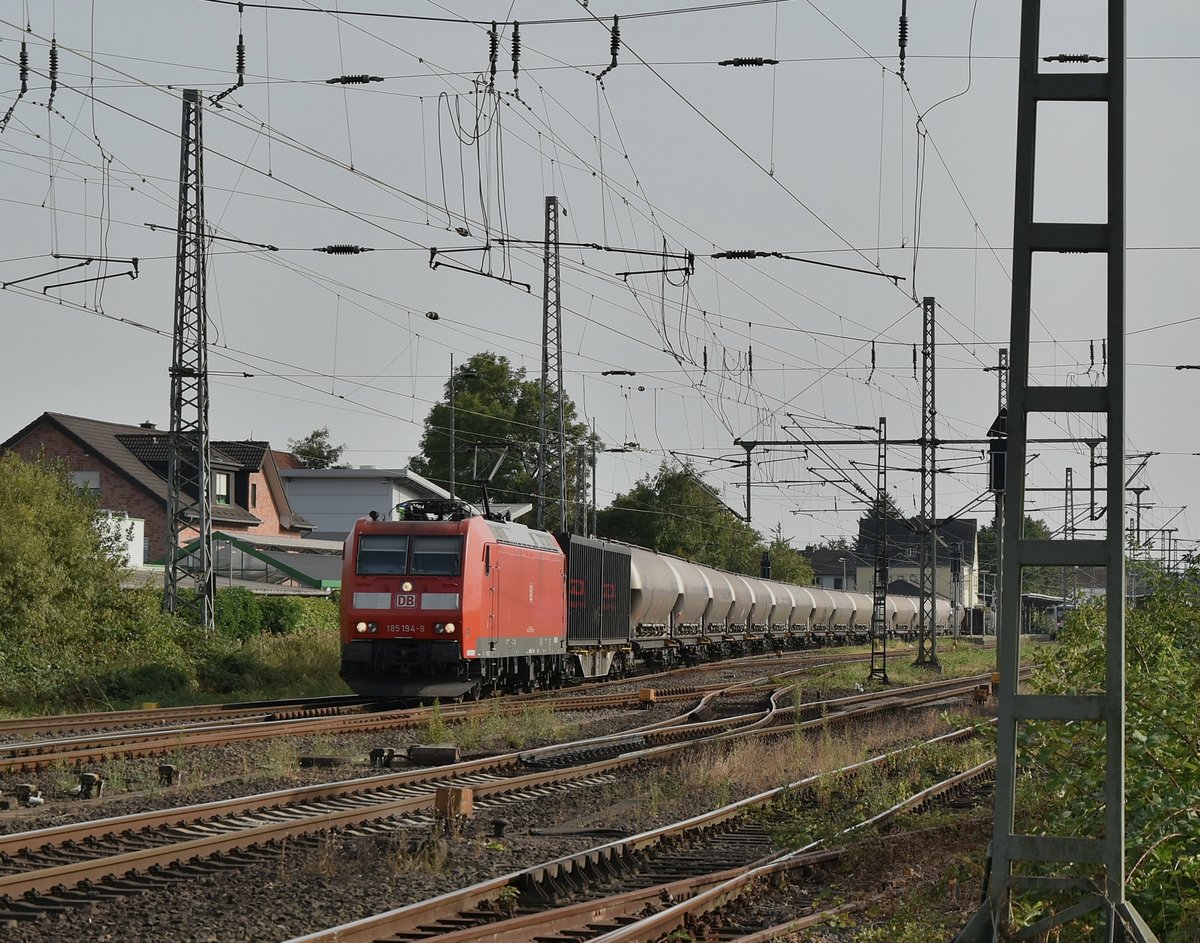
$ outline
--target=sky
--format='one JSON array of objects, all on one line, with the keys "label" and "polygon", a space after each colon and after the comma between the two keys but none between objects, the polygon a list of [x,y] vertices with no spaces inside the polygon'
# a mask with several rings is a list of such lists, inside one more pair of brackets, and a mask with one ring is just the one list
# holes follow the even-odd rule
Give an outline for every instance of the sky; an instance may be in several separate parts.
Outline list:
[{"label": "sky", "polygon": [[[206,218],[215,235],[208,258],[211,424],[214,438],[267,438],[277,447],[326,426],[349,464],[402,468],[417,449],[427,410],[443,396],[451,363],[490,349],[536,377],[540,370],[545,196],[559,197],[561,240],[663,255],[562,248],[564,386],[606,445],[632,449],[598,456],[600,506],[663,464],[688,460],[734,509],[745,510],[742,439],[843,439],[856,444],[754,451],[752,523],[803,545],[854,535],[862,508],[856,486],[874,489],[875,424],[886,416],[889,439],[919,437],[921,389],[912,354],[921,341],[921,298],[936,298],[937,436],[981,438],[997,413],[997,352],[1008,345],[1019,5],[1011,0],[911,0],[904,80],[898,74],[898,2],[790,0],[729,4],[706,0],[511,0],[507,2],[338,0],[236,5],[212,0],[0,0],[0,109],[13,109],[0,136],[0,309],[7,328],[0,349],[0,439],[47,411],[168,427],[182,88],[202,89]],[[1129,473],[1141,467],[1143,536],[1174,526],[1182,542],[1197,536],[1189,503],[1197,470],[1200,372],[1174,368],[1200,362],[1195,99],[1200,79],[1200,7],[1178,0],[1128,5],[1127,276]],[[1032,378],[1040,384],[1105,383],[1102,258],[1053,255],[1034,268]],[[1044,220],[1104,221],[1104,111],[1098,106],[1042,106],[1035,214]],[[1045,1],[1042,51],[1107,53],[1102,2]],[[991,513],[979,446],[943,448],[937,514]],[[1032,447],[1028,487],[1062,488],[1068,467],[1081,488],[1090,478],[1086,444]],[[892,446],[888,482],[900,509],[918,510],[917,450]],[[1063,492],[1030,492],[1032,511],[1058,529],[1066,522]],[[1070,439],[1097,435],[1096,428],[1069,419],[1031,434]],[[212,104],[234,81],[239,30],[245,42],[245,85]],[[1074,495],[1076,527],[1092,527],[1088,491]],[[713,253],[750,249],[798,257],[728,260]],[[58,45],[57,89],[48,109],[50,38]],[[488,23],[499,18],[495,80],[490,77]],[[776,58],[777,66],[720,67],[721,59]],[[30,61],[27,93],[18,95],[21,39]],[[372,249],[352,256],[313,251],[332,244]],[[346,74],[375,77],[364,85],[327,82]],[[620,45],[612,65],[612,16],[619,15]],[[54,284],[102,274],[114,277],[63,288]],[[668,271],[691,252],[694,272]],[[521,22],[515,76],[512,21]]]}]

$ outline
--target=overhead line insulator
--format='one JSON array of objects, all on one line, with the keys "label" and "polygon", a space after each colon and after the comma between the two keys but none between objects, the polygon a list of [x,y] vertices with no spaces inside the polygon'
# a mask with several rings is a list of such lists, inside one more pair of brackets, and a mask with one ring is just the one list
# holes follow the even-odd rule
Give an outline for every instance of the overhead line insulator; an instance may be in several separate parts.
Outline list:
[{"label": "overhead line insulator", "polygon": [[50,87],[49,98],[47,102],[47,108],[52,110],[53,102],[58,86],[58,75],[59,51],[57,46],[56,37],[52,37],[51,47],[49,53],[49,73]]},{"label": "overhead line insulator", "polygon": [[356,245],[346,244],[333,244],[321,247],[316,247],[312,250],[333,255],[351,255],[374,251],[372,247],[364,247]]},{"label": "overhead line insulator", "polygon": [[1077,63],[1100,62],[1105,61],[1105,57],[1081,53],[1061,53],[1056,55],[1043,57],[1044,62]]},{"label": "overhead line insulator", "polygon": [[334,77],[326,80],[326,84],[340,84],[344,85],[355,84],[365,84],[385,81],[383,77],[364,74],[357,74],[353,75],[346,75]]},{"label": "overhead line insulator", "polygon": [[611,55],[611,64],[597,75],[597,81],[601,80],[611,71],[617,67],[618,63],[618,55],[621,43],[620,36],[619,17],[614,14],[613,21],[613,25],[611,31],[610,51]]},{"label": "overhead line insulator", "polygon": [[743,67],[759,67],[767,65],[778,65],[780,60],[758,56],[756,57],[737,57],[730,59],[718,61],[718,65],[722,66]]},{"label": "overhead line insulator", "polygon": [[494,20],[488,33],[489,39],[489,90],[494,89],[496,72],[497,72],[498,46],[499,35],[498,34],[497,24]]},{"label": "overhead line insulator", "polygon": [[760,257],[764,257],[770,254],[759,250],[727,250],[721,252],[713,253],[711,258],[718,259],[752,259]]}]

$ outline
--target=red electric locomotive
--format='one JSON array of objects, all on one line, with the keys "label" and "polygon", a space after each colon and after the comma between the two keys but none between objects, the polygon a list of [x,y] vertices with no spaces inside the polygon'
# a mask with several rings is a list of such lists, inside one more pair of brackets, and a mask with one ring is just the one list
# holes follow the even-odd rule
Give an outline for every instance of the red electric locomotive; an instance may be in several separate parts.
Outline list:
[{"label": "red electric locomotive", "polygon": [[442,500],[406,503],[403,521],[361,519],[347,538],[344,554],[341,609],[341,676],[355,692],[366,696],[448,698],[477,696],[493,690],[519,690],[562,683],[568,651],[563,629],[566,619],[565,556],[552,535],[512,523],[486,519],[462,502]]}]

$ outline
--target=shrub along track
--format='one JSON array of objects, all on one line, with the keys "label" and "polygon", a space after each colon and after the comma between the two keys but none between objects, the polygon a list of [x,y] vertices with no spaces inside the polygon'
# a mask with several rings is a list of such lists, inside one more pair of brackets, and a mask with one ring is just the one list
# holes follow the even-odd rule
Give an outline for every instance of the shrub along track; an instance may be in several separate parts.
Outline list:
[{"label": "shrub along track", "polygon": [[[99,898],[130,894],[187,880],[194,875],[244,866],[277,853],[281,842],[311,837],[333,829],[350,830],[350,834],[381,834],[434,821],[430,814],[438,786],[472,787],[478,813],[562,789],[611,782],[615,770],[662,760],[695,743],[736,736],[756,736],[833,723],[889,709],[936,701],[971,690],[979,679],[971,678],[802,706],[804,711],[819,711],[825,715],[797,721],[791,708],[778,705],[790,688],[777,688],[762,707],[722,720],[695,721],[698,713],[718,698],[708,694],[696,708],[678,718],[622,734],[439,767],[304,788],[0,837],[0,897],[7,898],[0,920],[32,919],[45,912],[61,912]],[[733,686],[744,697],[744,685]]]},{"label": "shrub along track", "polygon": [[[626,681],[616,681],[624,690],[605,695],[594,690],[599,684],[564,692],[549,691],[476,702],[411,708],[381,709],[379,703],[351,697],[117,712],[0,721],[0,737],[33,731],[103,731],[71,737],[0,743],[0,774],[33,771],[57,764],[80,766],[117,758],[159,756],[185,750],[282,737],[349,734],[425,726],[435,714],[447,723],[498,714],[517,715],[538,704],[554,709],[578,711],[625,708],[639,704],[639,692]],[[864,660],[859,653],[807,653],[792,661],[762,656],[645,676],[638,685],[655,678],[674,679],[693,673],[725,669],[742,664],[771,666],[776,677],[835,664]],[[705,685],[671,685],[656,690],[657,702],[684,701],[700,693],[728,688],[728,681]],[[113,729],[135,725],[137,729]]]}]

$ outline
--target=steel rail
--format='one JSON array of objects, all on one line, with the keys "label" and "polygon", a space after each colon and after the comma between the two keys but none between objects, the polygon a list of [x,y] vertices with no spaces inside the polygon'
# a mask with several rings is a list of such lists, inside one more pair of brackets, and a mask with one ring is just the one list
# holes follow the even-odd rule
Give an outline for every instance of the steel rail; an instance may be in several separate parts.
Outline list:
[{"label": "steel rail", "polygon": [[[221,833],[53,867],[0,876],[0,894],[11,900],[30,893],[46,893],[58,888],[139,872],[151,867],[168,867],[190,859],[337,828],[346,828],[432,807],[437,785],[470,785],[479,799],[547,784],[580,780],[649,759],[659,759],[714,737],[693,728],[690,741],[649,747],[597,762],[540,771],[480,782],[477,775],[490,767],[493,772],[509,771],[521,761],[563,750],[558,746],[427,770],[283,792],[180,809],[74,825],[0,838],[0,851],[9,854],[33,848],[43,849],[50,843],[78,842],[91,835],[110,835],[154,822]],[[231,832],[228,824],[215,821],[217,815],[244,815],[252,811],[267,814],[272,800],[311,802],[320,796],[351,797],[361,803],[352,808],[316,809],[293,808],[287,812],[301,816],[290,821],[258,824],[237,823]],[[421,793],[398,798],[370,797],[398,785],[422,786]],[[775,705],[754,715],[770,716],[778,711]],[[614,737],[581,742],[591,745]],[[474,772],[476,779],[464,779]]]},{"label": "steel rail", "polygon": [[[422,725],[429,719],[431,708],[400,708],[368,714],[296,717],[273,715],[251,722],[202,724],[109,733],[48,740],[0,744],[0,771],[30,771],[58,763],[76,764],[100,762],[120,756],[147,756],[171,753],[183,747],[205,747],[249,740],[341,732],[370,732]],[[440,715],[444,721],[466,720],[478,715],[519,714],[529,709],[530,703],[547,703],[560,710],[599,710],[640,704],[638,692],[580,695],[539,692],[540,700],[532,701],[527,697],[441,706]],[[662,702],[685,700],[704,690],[724,690],[729,684],[716,683],[707,686],[666,689],[656,697]],[[802,666],[784,674],[801,673],[819,666]],[[835,659],[835,664],[856,660],[859,656],[849,653],[845,659]]]},{"label": "steel rail", "polygon": [[[667,841],[686,835],[698,835],[739,818],[752,809],[768,804],[786,794],[804,789],[826,778],[867,768],[928,745],[973,736],[977,731],[973,727],[958,730],[915,744],[888,751],[839,769],[811,775],[783,786],[768,790],[685,820],[614,841],[384,913],[293,939],[287,943],[370,943],[418,926],[427,927],[488,902],[499,900],[501,892],[508,888],[532,893],[540,886],[553,884],[562,877],[592,869],[602,870],[633,859]],[[723,881],[704,893],[711,894],[721,891],[730,881]],[[758,868],[770,868],[773,864],[761,864]],[[609,943],[610,934],[599,939]],[[797,858],[800,852],[786,852]]]}]

